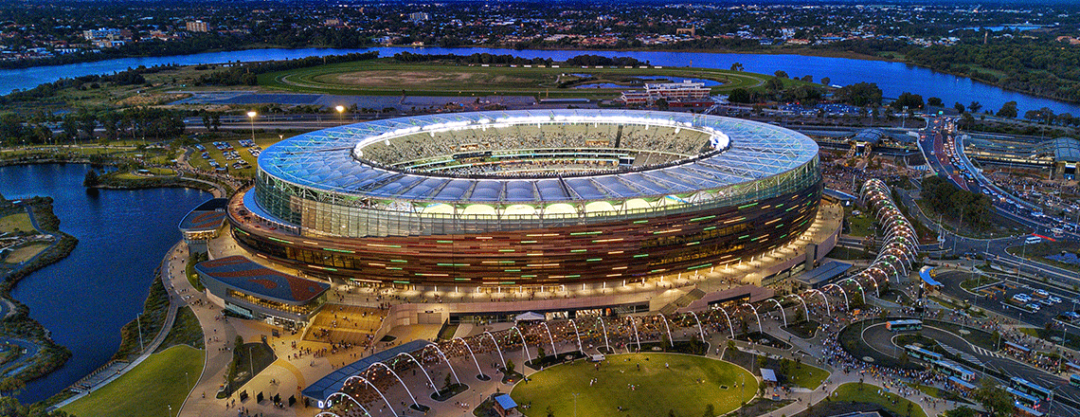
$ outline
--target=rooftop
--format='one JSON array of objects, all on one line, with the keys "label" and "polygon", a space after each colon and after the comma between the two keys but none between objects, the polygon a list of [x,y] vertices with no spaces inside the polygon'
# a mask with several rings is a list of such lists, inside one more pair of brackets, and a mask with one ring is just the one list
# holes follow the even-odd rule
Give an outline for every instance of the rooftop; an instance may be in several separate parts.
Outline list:
[{"label": "rooftop", "polygon": [[303,279],[267,268],[243,256],[231,256],[203,262],[195,265],[195,270],[201,274],[252,295],[291,304],[303,304],[317,297],[330,288],[329,284]]},{"label": "rooftop", "polygon": [[[268,147],[259,157],[259,170],[290,184],[351,196],[417,202],[474,202],[485,203],[512,202],[604,201],[655,198],[691,194],[704,189],[720,189],[777,175],[807,164],[817,156],[818,145],[803,134],[767,124],[732,118],[681,113],[619,110],[528,110],[431,115],[374,121],[332,128],[297,136]],[[602,174],[569,178],[448,178],[394,171],[358,161],[352,151],[394,134],[407,134],[434,129],[471,127],[480,128],[488,124],[526,123],[530,124],[591,123],[596,120],[612,123],[667,125],[716,132],[722,143],[717,146],[725,151],[679,164],[647,170],[616,174]]]},{"label": "rooftop", "polygon": [[358,375],[376,362],[382,362],[392,359],[402,353],[411,353],[421,349],[431,343],[421,340],[412,341],[374,354],[340,368],[309,385],[302,391],[302,395],[317,400],[324,400],[330,395],[341,390],[344,386],[345,381],[351,376]]},{"label": "rooftop", "polygon": [[221,227],[226,218],[226,209],[228,202],[228,198],[213,198],[203,203],[192,210],[183,218],[179,225],[179,229],[186,231],[196,231],[213,230]]}]

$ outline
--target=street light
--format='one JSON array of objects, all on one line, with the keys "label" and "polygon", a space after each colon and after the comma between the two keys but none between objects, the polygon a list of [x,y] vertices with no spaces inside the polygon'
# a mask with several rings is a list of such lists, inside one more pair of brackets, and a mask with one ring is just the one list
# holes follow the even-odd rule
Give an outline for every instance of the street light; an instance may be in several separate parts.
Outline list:
[{"label": "street light", "polygon": [[255,117],[257,116],[257,113],[253,110],[246,113],[249,118],[251,127],[252,141],[254,142],[255,138],[254,131],[254,125],[253,125]]},{"label": "street light", "polygon": [[343,124],[343,112],[345,111],[345,107],[340,105],[339,105],[335,107],[335,108],[339,115],[339,124]]}]

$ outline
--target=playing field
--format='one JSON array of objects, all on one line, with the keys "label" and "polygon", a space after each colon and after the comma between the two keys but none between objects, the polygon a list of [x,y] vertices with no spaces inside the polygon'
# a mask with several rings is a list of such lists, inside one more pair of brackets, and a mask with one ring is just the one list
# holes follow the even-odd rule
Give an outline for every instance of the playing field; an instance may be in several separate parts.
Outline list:
[{"label": "playing field", "polygon": [[[696,416],[704,413],[708,404],[714,405],[713,415],[721,415],[736,409],[754,397],[758,386],[756,378],[745,370],[733,364],[699,356],[676,354],[648,353],[609,356],[597,371],[592,362],[580,361],[573,364],[555,366],[530,376],[531,381],[517,384],[510,395],[517,402],[528,407],[522,410],[527,417],[539,417],[548,415],[548,406],[555,416],[574,416],[574,394],[579,394],[576,402],[578,416],[597,416],[616,415],[630,417],[646,417],[667,416],[670,410],[679,416]],[[590,386],[590,381],[595,378],[596,382]]]},{"label": "playing field", "polygon": [[[259,75],[259,86],[296,92],[350,95],[401,95],[456,96],[521,95],[552,97],[613,98],[636,83],[636,89],[642,88],[641,82],[652,80],[659,82],[687,79],[717,81],[718,85],[710,88],[716,93],[738,88],[760,88],[771,76],[716,69],[692,68],[554,68],[541,67],[473,66],[444,63],[399,63],[389,59],[334,64]],[[801,81],[785,80],[785,83],[801,83]]]},{"label": "playing field", "polygon": [[15,249],[3,259],[5,263],[16,264],[29,260],[49,247],[50,243],[33,243],[27,245],[21,246]]},{"label": "playing field", "polygon": [[30,220],[29,214],[25,212],[21,212],[0,218],[0,234],[5,233],[28,232],[33,232],[34,229]]},{"label": "playing field", "polygon": [[182,344],[152,355],[125,375],[93,392],[90,396],[84,397],[62,408],[62,410],[80,417],[89,417],[172,416],[179,411],[181,405],[199,376],[203,366],[203,352]]}]

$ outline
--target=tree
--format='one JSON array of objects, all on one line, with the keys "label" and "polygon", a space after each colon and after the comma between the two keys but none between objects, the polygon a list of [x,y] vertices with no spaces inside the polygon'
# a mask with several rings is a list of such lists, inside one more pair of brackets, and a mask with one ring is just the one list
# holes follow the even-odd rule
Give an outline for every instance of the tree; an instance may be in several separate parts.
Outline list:
[{"label": "tree", "polygon": [[706,405],[704,413],[703,412],[703,417],[716,417],[715,406],[710,403]]},{"label": "tree", "polygon": [[97,116],[93,113],[83,110],[78,113],[78,120],[79,128],[86,133],[86,136],[90,139],[94,139],[94,132],[97,126]]},{"label": "tree", "polygon": [[506,363],[506,374],[509,375],[514,373],[515,369],[515,365],[513,361],[511,360],[507,360]]},{"label": "tree", "polygon": [[981,384],[974,392],[974,397],[992,417],[1006,417],[1011,415],[1013,410],[1013,400],[1010,394],[1009,394],[995,382],[988,378],[983,378]]},{"label": "tree", "polygon": [[774,77],[770,79],[765,83],[765,88],[772,92],[778,92],[784,89],[784,84],[781,77]]},{"label": "tree", "polygon": [[730,102],[735,103],[751,103],[753,100],[750,92],[747,89],[739,87],[741,88],[736,88],[731,91],[728,98]]},{"label": "tree", "polygon": [[664,111],[669,109],[669,104],[667,100],[663,98],[662,98],[655,100],[654,104],[658,109]]},{"label": "tree", "polygon": [[943,102],[941,98],[937,97],[931,97],[927,99],[927,104],[931,106],[939,107],[943,107]]},{"label": "tree", "polygon": [[874,83],[861,82],[842,87],[836,91],[834,98],[838,101],[860,107],[865,106],[880,106],[882,99],[882,90]]},{"label": "tree", "polygon": [[49,412],[42,403],[37,403],[29,405],[23,405],[13,396],[0,397],[0,416],[21,417],[66,417],[71,415],[60,410]]},{"label": "tree", "polygon": [[999,117],[1012,118],[1016,118],[1018,114],[1017,105],[1017,101],[1010,101],[1005,103],[998,111],[995,115]]},{"label": "tree", "polygon": [[967,106],[970,111],[970,112],[975,113],[979,112],[979,111],[983,106],[977,101],[973,101]]},{"label": "tree", "polygon": [[957,102],[954,104],[954,108],[960,113],[965,113],[966,108],[965,107],[962,103]]},{"label": "tree", "polygon": [[945,417],[978,417],[978,413],[973,409],[969,407],[965,406],[961,406],[947,411],[944,414]]},{"label": "tree", "polygon": [[447,391],[449,391],[453,385],[450,372],[447,372],[447,373],[444,380],[444,385],[443,389]]},{"label": "tree", "polygon": [[546,355],[546,352],[543,346],[538,346],[538,354],[537,358],[539,359],[543,359]]},{"label": "tree", "polygon": [[820,80],[821,84],[826,85],[830,85],[831,79],[828,77],[822,77]]},{"label": "tree", "polygon": [[731,65],[730,70],[733,71],[744,71],[744,66],[740,63],[736,62]]},{"label": "tree", "polygon": [[25,382],[19,378],[9,377],[0,381],[0,393],[6,393],[10,395],[14,395],[25,388]]},{"label": "tree", "polygon": [[802,81],[809,83],[812,83],[813,81],[813,77],[810,75],[806,75],[801,78],[801,82]]},{"label": "tree", "polygon": [[774,72],[774,76],[778,78],[789,78],[788,74],[785,71],[781,70],[776,70],[778,71]]},{"label": "tree", "polygon": [[922,108],[924,105],[924,101],[921,95],[915,94],[908,92],[903,92],[896,100],[891,103],[892,107],[899,110],[905,107],[911,109]]},{"label": "tree", "polygon": [[78,124],[76,120],[75,116],[69,113],[63,117],[60,128],[69,140],[73,140],[77,139],[78,131]]},{"label": "tree", "polygon": [[99,185],[100,181],[99,177],[95,170],[91,169],[92,170],[88,171],[84,178],[83,187],[94,187]]}]

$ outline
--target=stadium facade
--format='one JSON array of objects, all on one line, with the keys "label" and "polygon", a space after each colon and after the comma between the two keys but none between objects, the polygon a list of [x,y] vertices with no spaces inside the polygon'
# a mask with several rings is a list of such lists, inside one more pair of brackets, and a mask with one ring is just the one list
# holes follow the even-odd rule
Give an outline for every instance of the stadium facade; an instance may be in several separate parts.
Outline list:
[{"label": "stadium facade", "polygon": [[260,155],[255,186],[239,194],[230,202],[229,219],[235,239],[251,251],[314,275],[410,285],[559,285],[627,280],[689,272],[736,262],[793,241],[813,223],[822,195],[822,180],[815,143],[804,135],[775,126],[740,119],[680,113],[613,110],[532,110],[417,116],[348,125],[300,135],[269,147]]}]

